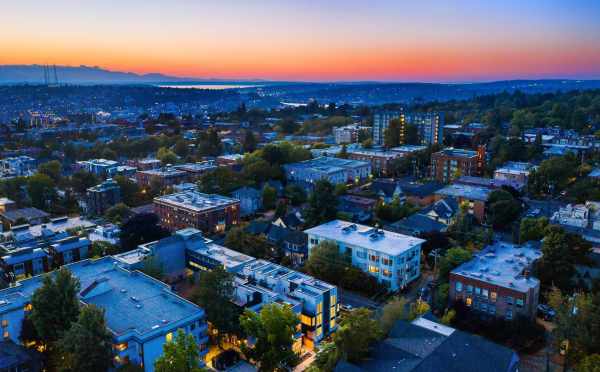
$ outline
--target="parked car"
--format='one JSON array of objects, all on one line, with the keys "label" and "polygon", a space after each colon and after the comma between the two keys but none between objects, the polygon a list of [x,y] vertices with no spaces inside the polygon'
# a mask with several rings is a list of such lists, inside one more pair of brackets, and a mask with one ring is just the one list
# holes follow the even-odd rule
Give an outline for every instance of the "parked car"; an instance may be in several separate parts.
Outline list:
[{"label": "parked car", "polygon": [[552,321],[556,314],[555,310],[550,307],[550,306],[543,304],[539,304],[537,308],[537,315],[547,321]]}]

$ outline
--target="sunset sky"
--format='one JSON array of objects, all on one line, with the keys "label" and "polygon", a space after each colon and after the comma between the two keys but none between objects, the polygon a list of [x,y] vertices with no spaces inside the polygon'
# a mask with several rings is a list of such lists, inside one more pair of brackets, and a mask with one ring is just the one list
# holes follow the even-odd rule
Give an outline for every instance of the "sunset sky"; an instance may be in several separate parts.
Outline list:
[{"label": "sunset sky", "polygon": [[3,2],[0,11],[0,64],[19,64],[96,65],[107,69],[142,73],[153,72],[200,78],[251,78],[312,81],[367,80],[392,81],[481,81],[520,78],[600,78],[600,0],[419,0],[310,0],[302,1],[268,0],[20,0]]}]

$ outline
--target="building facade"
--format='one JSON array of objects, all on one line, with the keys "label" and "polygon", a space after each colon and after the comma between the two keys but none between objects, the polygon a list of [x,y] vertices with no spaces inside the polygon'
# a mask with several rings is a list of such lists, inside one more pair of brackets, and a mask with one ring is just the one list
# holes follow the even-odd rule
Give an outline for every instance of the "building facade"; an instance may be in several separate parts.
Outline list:
[{"label": "building facade", "polygon": [[135,176],[138,184],[143,187],[150,187],[154,181],[163,188],[189,181],[189,173],[183,170],[179,170],[172,167],[164,167],[166,168],[153,169],[138,171]]},{"label": "building facade", "polygon": [[223,233],[228,227],[239,224],[240,214],[240,201],[236,199],[214,194],[207,194],[194,191],[187,191],[156,197],[153,201],[154,211],[159,217],[162,225],[172,231],[190,227],[196,228],[208,234],[219,233]]},{"label": "building facade", "polygon": [[477,151],[449,148],[442,150],[431,155],[431,173],[433,178],[440,182],[448,183],[461,176],[475,176],[480,175],[485,163],[485,148],[482,147]]},{"label": "building facade", "polygon": [[299,182],[305,184],[314,184],[320,180],[326,180],[333,184],[352,183],[367,179],[371,173],[372,168],[369,162],[328,157],[319,157],[317,158],[295,163],[284,165],[287,180],[293,182]]},{"label": "building facade", "polygon": [[412,125],[416,127],[419,135],[420,142],[424,145],[441,144],[443,140],[444,114],[442,112],[408,113],[401,109],[396,111],[380,111],[375,113],[373,117],[373,143],[380,146],[384,145],[385,132],[389,127],[390,120],[400,119],[400,132],[401,144],[404,144],[404,141],[407,125]]},{"label": "building facade", "polygon": [[463,301],[467,307],[483,315],[511,320],[518,317],[535,318],[539,297],[540,284],[539,280],[531,276],[532,265],[542,256],[541,250],[533,245],[519,246],[503,242],[498,242],[473,255],[473,259],[463,264],[450,272],[449,303],[457,301]]},{"label": "building facade", "polygon": [[86,212],[93,215],[103,215],[106,211],[108,209],[116,204],[121,202],[121,197],[120,188],[116,181],[112,179],[107,179],[107,180],[98,185],[87,189],[86,196]]},{"label": "building facade", "polygon": [[378,229],[341,220],[334,220],[304,231],[308,236],[309,258],[312,250],[320,243],[324,241],[334,242],[338,247],[341,253],[351,257],[352,265],[374,277],[392,291],[398,291],[419,277],[420,273],[420,258],[421,246],[425,241],[418,238],[397,233]]}]

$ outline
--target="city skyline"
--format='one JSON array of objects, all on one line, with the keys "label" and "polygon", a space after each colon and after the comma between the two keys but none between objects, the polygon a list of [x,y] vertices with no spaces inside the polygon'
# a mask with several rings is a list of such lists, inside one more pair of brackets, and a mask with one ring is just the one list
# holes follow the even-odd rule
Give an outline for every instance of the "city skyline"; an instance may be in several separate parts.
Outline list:
[{"label": "city skyline", "polygon": [[264,1],[255,3],[230,1],[203,3],[181,0],[168,2],[131,0],[124,2],[90,1],[77,9],[70,0],[60,0],[42,3],[29,0],[4,5],[1,17],[5,37],[0,38],[0,64],[43,64],[100,66],[109,70],[142,73],[159,73],[183,77],[230,79],[257,79],[295,81],[403,81],[449,82],[560,78],[577,79],[600,79],[600,23],[596,21],[600,13],[600,3],[584,0],[568,2],[554,1],[532,1],[523,4],[517,1],[487,2],[464,0],[450,6],[442,1],[424,4],[378,1],[368,4],[356,1],[333,1],[323,4],[309,1],[289,2]]}]

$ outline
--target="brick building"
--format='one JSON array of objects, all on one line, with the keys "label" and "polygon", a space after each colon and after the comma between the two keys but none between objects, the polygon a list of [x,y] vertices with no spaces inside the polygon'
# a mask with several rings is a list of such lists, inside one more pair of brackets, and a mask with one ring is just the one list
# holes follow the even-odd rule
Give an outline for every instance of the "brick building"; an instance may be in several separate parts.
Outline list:
[{"label": "brick building", "polygon": [[86,196],[86,203],[87,213],[94,215],[102,215],[107,209],[121,201],[120,186],[112,179],[108,179],[100,184],[87,189]]},{"label": "brick building", "polygon": [[448,183],[461,176],[473,176],[480,175],[485,164],[485,147],[481,146],[477,151],[461,149],[449,148],[442,150],[431,155],[431,173],[433,178],[440,182]]},{"label": "brick building", "polygon": [[166,167],[159,169],[154,169],[139,171],[136,174],[136,179],[139,185],[143,187],[149,187],[154,179],[160,184],[162,188],[189,181],[189,173],[183,170],[179,170],[171,167]]},{"label": "brick building", "polygon": [[153,198],[154,211],[159,217],[162,225],[171,230],[177,230],[189,227],[193,227],[200,230],[208,234],[224,232],[228,227],[238,224],[240,219],[240,201],[236,199],[214,194],[207,194],[194,191],[186,191]]},{"label": "brick building", "polygon": [[535,317],[539,298],[540,283],[538,279],[531,277],[530,271],[533,265],[542,255],[541,250],[534,245],[519,246],[503,242],[498,242],[473,255],[473,259],[463,264],[450,272],[449,302],[462,301],[471,309],[487,316],[503,318],[509,320],[521,316],[532,319]]}]

